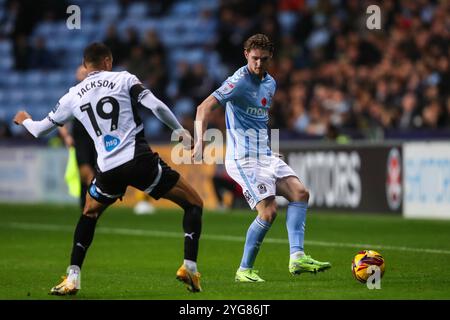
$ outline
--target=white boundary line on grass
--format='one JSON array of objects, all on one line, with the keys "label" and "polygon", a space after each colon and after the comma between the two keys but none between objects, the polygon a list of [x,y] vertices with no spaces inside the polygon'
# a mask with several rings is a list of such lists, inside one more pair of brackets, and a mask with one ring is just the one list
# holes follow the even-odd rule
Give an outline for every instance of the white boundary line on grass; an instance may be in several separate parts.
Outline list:
[{"label": "white boundary line on grass", "polygon": [[[446,254],[450,255],[450,250],[433,249],[425,248],[416,248],[400,246],[396,246],[369,244],[331,242],[323,241],[305,240],[305,245],[328,247],[337,247],[354,248],[367,249],[372,248],[380,250],[387,250],[404,251],[424,253],[441,254]],[[114,234],[132,236],[158,237],[175,238],[182,238],[183,232],[173,232],[149,230],[120,228],[98,227],[96,233],[109,234]],[[55,231],[74,232],[75,226],[48,224],[11,222],[13,223],[0,224],[0,227],[4,227],[13,229],[47,231]],[[211,240],[241,242],[245,242],[245,237],[238,236],[216,235],[202,234],[200,239]],[[263,243],[282,244],[289,244],[287,239],[266,238]]]}]

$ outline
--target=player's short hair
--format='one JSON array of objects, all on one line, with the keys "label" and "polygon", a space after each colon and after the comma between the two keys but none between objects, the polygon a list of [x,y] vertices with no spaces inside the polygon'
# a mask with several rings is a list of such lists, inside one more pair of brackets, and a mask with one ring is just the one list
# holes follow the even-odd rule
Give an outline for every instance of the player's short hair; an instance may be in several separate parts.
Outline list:
[{"label": "player's short hair", "polygon": [[85,63],[89,63],[95,65],[99,65],[105,57],[112,57],[112,53],[109,47],[104,44],[100,42],[94,42],[89,45],[84,49],[83,58],[85,62]]},{"label": "player's short hair", "polygon": [[245,41],[244,46],[245,51],[249,51],[253,49],[257,49],[266,50],[273,54],[274,50],[274,45],[266,35],[262,34],[255,34],[250,37]]}]

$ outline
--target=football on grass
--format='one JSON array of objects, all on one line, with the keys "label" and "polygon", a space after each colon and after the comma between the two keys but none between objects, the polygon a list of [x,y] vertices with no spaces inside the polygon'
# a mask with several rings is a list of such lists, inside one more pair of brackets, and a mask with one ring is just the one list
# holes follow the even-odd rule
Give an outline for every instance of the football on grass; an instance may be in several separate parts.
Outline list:
[{"label": "football on grass", "polygon": [[385,270],[385,261],[382,255],[376,251],[372,250],[362,250],[356,254],[352,262],[352,273],[355,278],[362,283],[366,283],[368,278],[373,274],[378,271],[380,272],[380,279],[383,275]]}]

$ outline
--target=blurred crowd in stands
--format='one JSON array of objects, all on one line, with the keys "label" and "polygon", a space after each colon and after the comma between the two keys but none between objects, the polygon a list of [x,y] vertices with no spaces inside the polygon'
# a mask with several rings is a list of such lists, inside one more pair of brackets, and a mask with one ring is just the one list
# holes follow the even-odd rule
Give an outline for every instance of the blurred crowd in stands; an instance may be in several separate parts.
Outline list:
[{"label": "blurred crowd in stands", "polygon": [[[214,2],[218,5],[205,7],[198,13],[202,19],[214,24],[215,36],[213,40],[196,46],[208,55],[218,54],[217,64],[206,64],[203,60],[192,63],[179,58],[174,64],[169,58],[172,47],[163,41],[164,37],[153,29],[142,30],[130,27],[122,32],[113,23],[107,26],[102,40],[112,49],[115,64],[118,68],[135,74],[160,98],[173,108],[186,127],[192,129],[196,106],[238,68],[245,64],[242,45],[246,38],[255,33],[263,33],[269,36],[276,45],[270,72],[277,82],[277,91],[271,108],[270,127],[279,128],[282,139],[336,139],[342,135],[355,139],[377,139],[402,137],[401,132],[444,131],[450,127],[450,2],[442,0],[393,1],[331,0],[224,0]],[[47,48],[45,39],[28,37],[40,20],[68,18],[65,9],[68,4],[63,1],[39,1],[11,1],[4,1],[4,14],[0,16],[0,37],[11,38],[14,44],[14,68],[20,71],[32,69],[48,70],[62,68],[56,54]],[[166,1],[144,1],[152,10],[148,11],[148,19],[168,15],[176,3],[189,1]],[[369,30],[365,24],[369,15],[365,9],[374,3],[381,8],[381,30]],[[223,116],[219,108],[211,125],[224,129]],[[168,131],[164,126],[153,125],[148,135],[157,137],[155,130]],[[143,1],[120,0],[120,8],[125,11],[130,4]],[[7,135],[7,125],[0,125],[0,135]],[[31,19],[28,10],[34,6],[36,15]],[[26,6],[28,14],[20,11]]]}]

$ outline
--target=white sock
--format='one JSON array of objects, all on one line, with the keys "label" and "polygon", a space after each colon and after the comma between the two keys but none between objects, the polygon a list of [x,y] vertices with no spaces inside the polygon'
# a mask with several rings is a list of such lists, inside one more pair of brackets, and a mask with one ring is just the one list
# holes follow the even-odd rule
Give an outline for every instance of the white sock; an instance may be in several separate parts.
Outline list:
[{"label": "white sock", "polygon": [[247,268],[239,267],[239,270],[237,271],[244,271],[249,270],[252,268]]},{"label": "white sock", "polygon": [[185,258],[184,263],[184,264],[188,270],[194,273],[197,272],[197,264],[196,262],[191,260],[186,260]]},{"label": "white sock", "polygon": [[299,259],[300,258],[304,256],[305,255],[303,251],[299,251],[295,252],[290,255],[290,259],[293,260]]}]

